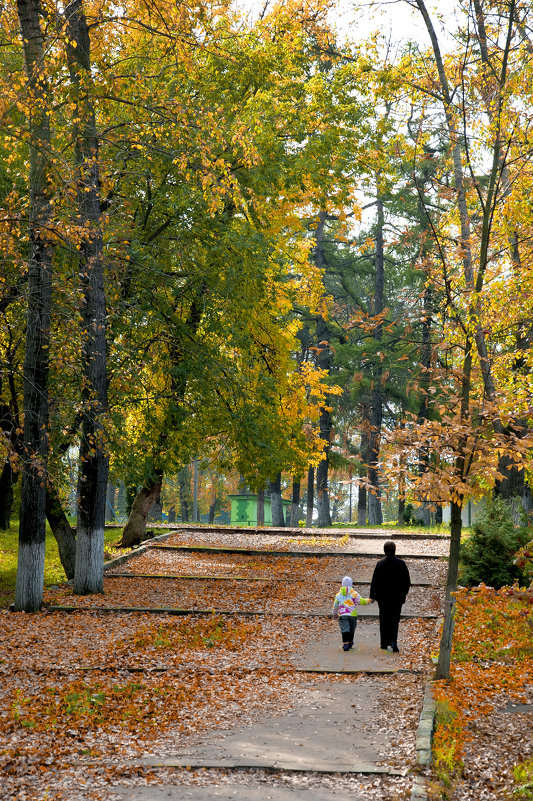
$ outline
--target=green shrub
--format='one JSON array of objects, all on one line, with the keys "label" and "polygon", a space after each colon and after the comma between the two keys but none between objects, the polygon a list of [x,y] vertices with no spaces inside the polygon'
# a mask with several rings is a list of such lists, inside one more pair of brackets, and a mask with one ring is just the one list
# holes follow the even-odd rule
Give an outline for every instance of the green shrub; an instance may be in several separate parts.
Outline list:
[{"label": "green shrub", "polygon": [[461,544],[459,582],[467,587],[483,583],[497,589],[523,579],[520,569],[514,562],[516,553],[527,541],[531,535],[526,527],[515,527],[510,508],[507,502],[498,497],[489,502],[473,526],[471,535]]}]

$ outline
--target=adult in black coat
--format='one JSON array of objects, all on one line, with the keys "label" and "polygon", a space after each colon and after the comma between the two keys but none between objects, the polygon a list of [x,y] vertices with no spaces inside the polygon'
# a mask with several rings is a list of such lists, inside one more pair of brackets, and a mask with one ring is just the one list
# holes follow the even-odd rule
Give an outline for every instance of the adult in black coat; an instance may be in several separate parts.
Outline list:
[{"label": "adult in black coat", "polygon": [[397,643],[399,622],[402,606],[405,601],[411,585],[409,570],[404,560],[395,556],[396,548],[395,542],[387,541],[384,545],[385,558],[381,559],[375,566],[370,588],[369,597],[377,601],[379,608],[380,632],[380,647],[385,650],[390,646],[395,653],[400,652]]}]

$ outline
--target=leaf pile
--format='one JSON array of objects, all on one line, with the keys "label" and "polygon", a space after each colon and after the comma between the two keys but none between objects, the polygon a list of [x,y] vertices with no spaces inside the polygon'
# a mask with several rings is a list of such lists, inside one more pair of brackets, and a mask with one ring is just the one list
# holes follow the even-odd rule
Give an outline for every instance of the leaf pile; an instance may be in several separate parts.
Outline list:
[{"label": "leaf pile", "polygon": [[[507,798],[512,789],[513,766],[531,757],[531,707],[525,705],[533,703],[533,684],[532,609],[529,593],[507,588],[496,590],[483,585],[473,590],[460,589],[456,597],[457,606],[451,682],[435,682],[435,695],[438,706],[438,716],[434,742],[435,768],[437,776],[445,782],[456,781],[456,798],[467,799],[479,797],[480,787],[491,787],[492,799]],[[529,732],[524,739],[524,730]]]}]

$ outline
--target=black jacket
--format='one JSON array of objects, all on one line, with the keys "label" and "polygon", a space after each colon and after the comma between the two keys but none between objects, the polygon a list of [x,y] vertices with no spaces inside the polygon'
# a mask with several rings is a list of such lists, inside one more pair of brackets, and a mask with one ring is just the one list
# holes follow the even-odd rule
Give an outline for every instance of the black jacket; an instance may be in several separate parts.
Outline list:
[{"label": "black jacket", "polygon": [[377,563],[374,570],[369,595],[373,599],[379,602],[395,602],[403,604],[409,591],[411,584],[409,571],[404,560],[396,556],[386,556]]}]

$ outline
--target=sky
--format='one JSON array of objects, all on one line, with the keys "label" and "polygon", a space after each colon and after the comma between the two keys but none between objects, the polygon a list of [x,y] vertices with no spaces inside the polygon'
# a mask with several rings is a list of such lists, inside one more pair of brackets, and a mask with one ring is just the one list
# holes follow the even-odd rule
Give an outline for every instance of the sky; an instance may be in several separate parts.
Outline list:
[{"label": "sky", "polygon": [[[346,37],[356,41],[365,38],[378,28],[387,38],[391,36],[393,43],[408,39],[419,41],[421,45],[429,45],[429,39],[424,25],[418,12],[413,10],[405,0],[391,0],[387,2],[373,3],[362,0],[337,0],[336,9],[331,18],[341,38]],[[457,3],[453,0],[439,0],[438,3],[431,0],[426,0],[426,4],[444,44],[446,38],[436,16],[436,8],[443,17],[446,28],[453,29],[454,13]],[[255,15],[262,12],[266,0],[236,0],[236,4]]]}]

